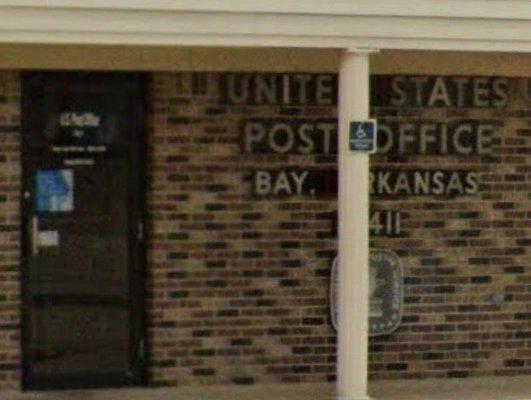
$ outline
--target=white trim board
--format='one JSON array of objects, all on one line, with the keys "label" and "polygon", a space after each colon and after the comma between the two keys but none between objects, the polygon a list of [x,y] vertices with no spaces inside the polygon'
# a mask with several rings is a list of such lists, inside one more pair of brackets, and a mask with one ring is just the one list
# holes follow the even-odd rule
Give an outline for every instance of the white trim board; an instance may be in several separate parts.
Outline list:
[{"label": "white trim board", "polygon": [[0,3],[0,43],[15,43],[123,45],[203,46],[331,48],[372,47],[390,49],[526,52],[531,52],[531,1],[525,0],[374,0],[370,1],[264,0],[245,1],[241,0],[128,0],[86,0],[82,2],[71,0],[5,0]]},{"label": "white trim board", "polygon": [[47,9],[52,8],[83,9],[132,10],[152,11],[209,12],[295,14],[323,15],[394,16],[474,18],[495,19],[503,18],[512,19],[531,19],[529,12],[531,7],[528,0],[375,0],[369,1],[361,0],[210,0],[86,0],[82,2],[75,0],[3,0],[1,6],[10,7],[23,7]]}]

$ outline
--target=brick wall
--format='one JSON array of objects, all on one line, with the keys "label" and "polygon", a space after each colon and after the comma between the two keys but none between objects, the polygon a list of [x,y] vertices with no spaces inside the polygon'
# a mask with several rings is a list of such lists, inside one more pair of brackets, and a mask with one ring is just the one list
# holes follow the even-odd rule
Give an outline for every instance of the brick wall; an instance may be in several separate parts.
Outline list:
[{"label": "brick wall", "polygon": [[[330,213],[335,209],[335,202],[328,200],[254,200],[247,169],[258,166],[300,166],[300,157],[266,155],[259,158],[240,155],[239,132],[242,119],[250,117],[270,117],[283,114],[289,116],[292,110],[274,106],[224,106],[219,104],[219,75],[156,74],[153,86],[154,108],[149,150],[151,159],[149,202],[151,218],[149,254],[151,319],[150,330],[153,353],[151,380],[157,384],[191,384],[326,381],[334,371],[334,334],[328,323],[328,276],[330,260],[336,250],[333,237],[321,238],[319,233],[331,231]],[[300,110],[307,116],[335,117],[334,107]],[[314,165],[315,157],[309,156],[301,162]],[[322,165],[334,165],[333,157]]]},{"label": "brick wall", "polygon": [[531,314],[530,295],[531,285],[529,223],[531,215],[529,176],[531,171],[530,152],[531,127],[529,118],[531,107],[527,79],[507,79],[507,102],[498,108],[484,101],[482,107],[417,109],[413,106],[394,108],[375,108],[375,115],[384,116],[383,121],[415,122],[427,119],[450,124],[465,120],[473,124],[490,123],[498,126],[493,130],[490,152],[468,156],[462,155],[379,155],[373,158],[373,167],[389,167],[401,170],[421,167],[435,169],[467,170],[478,173],[478,193],[450,198],[435,196],[404,196],[392,199],[372,201],[376,207],[396,207],[403,212],[403,238],[373,238],[372,246],[393,249],[401,257],[405,270],[405,305],[401,328],[391,336],[371,340],[371,370],[373,378],[428,377],[462,377],[484,375],[508,375],[529,373],[531,369]]},{"label": "brick wall", "polygon": [[0,79],[0,391],[8,389],[15,389],[20,387],[20,308],[19,300],[20,258],[20,245],[19,234],[20,218],[19,209],[20,173],[19,114],[20,89],[18,73],[0,72]]},{"label": "brick wall", "polygon": [[451,124],[462,121],[473,124],[494,124],[490,151],[472,155],[377,155],[371,160],[374,168],[388,167],[397,170],[424,168],[432,170],[443,169],[472,171],[479,176],[477,193],[456,197],[432,196],[401,196],[394,198],[373,200],[374,207],[395,208],[402,211],[403,238],[373,238],[372,246],[392,249],[401,257],[405,270],[405,304],[401,328],[391,336],[372,339],[370,346],[371,374],[373,378],[465,377],[470,376],[527,374],[531,373],[531,239],[531,174],[531,100],[528,96],[528,79],[507,79],[507,101],[498,108],[483,102],[481,107],[434,107],[430,109],[420,109],[413,107],[375,107],[373,112],[389,124],[393,121],[412,122],[426,120]]},{"label": "brick wall", "polygon": [[[151,160],[149,202],[151,218],[150,265],[150,334],[153,348],[151,378],[155,384],[191,384],[293,382],[327,381],[334,378],[335,335],[328,321],[328,287],[330,266],[336,250],[331,214],[336,208],[335,198],[297,197],[254,199],[249,175],[252,169],[298,168],[335,169],[334,156],[287,154],[242,154],[241,139],[242,121],[253,118],[289,120],[335,118],[336,106],[227,105],[222,74],[155,74],[152,90],[154,108],[150,141]],[[427,121],[449,124],[464,120],[474,126],[486,121],[494,125],[489,140],[490,151],[469,155],[387,153],[373,156],[371,168],[398,171],[461,171],[472,174],[477,190],[449,196],[396,194],[372,197],[372,209],[402,212],[401,233],[392,237],[372,236],[372,246],[396,251],[404,264],[405,305],[401,326],[394,334],[371,339],[371,378],[411,378],[517,374],[530,373],[530,257],[529,152],[531,104],[526,96],[526,79],[504,80],[508,94],[491,103],[471,100],[467,91],[460,106],[441,106],[435,94],[433,107],[421,108],[406,102],[400,107],[390,104],[389,77],[379,77],[375,84],[373,113],[387,124]]]}]

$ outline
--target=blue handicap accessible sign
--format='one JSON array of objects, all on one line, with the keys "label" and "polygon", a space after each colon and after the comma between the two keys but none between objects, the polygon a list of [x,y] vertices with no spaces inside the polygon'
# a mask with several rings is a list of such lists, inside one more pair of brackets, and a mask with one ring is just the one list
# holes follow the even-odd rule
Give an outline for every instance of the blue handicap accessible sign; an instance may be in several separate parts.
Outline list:
[{"label": "blue handicap accessible sign", "polygon": [[367,153],[371,154],[376,152],[376,120],[365,120],[363,121],[351,121],[349,127],[349,151],[355,153]]}]

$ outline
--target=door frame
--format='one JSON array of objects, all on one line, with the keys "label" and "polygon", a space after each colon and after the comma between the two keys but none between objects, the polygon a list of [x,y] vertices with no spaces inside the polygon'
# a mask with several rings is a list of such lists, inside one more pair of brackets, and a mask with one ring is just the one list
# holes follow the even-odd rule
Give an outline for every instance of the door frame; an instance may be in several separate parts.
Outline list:
[{"label": "door frame", "polygon": [[133,198],[138,207],[129,207],[129,216],[134,223],[130,224],[128,235],[129,241],[129,277],[130,303],[129,307],[131,348],[129,352],[131,359],[131,368],[134,373],[134,382],[129,385],[117,386],[121,387],[147,386],[148,351],[149,347],[147,341],[146,274],[146,222],[147,216],[146,193],[147,140],[148,86],[150,80],[148,74],[139,72],[115,72],[55,70],[51,71],[29,70],[21,73],[21,107],[20,128],[21,136],[20,143],[21,165],[20,208],[21,277],[20,282],[21,299],[20,304],[20,341],[22,358],[21,373],[21,386],[23,391],[34,390],[88,389],[118,387],[113,385],[95,385],[88,382],[77,382],[72,385],[35,385],[30,381],[29,374],[30,357],[29,353],[30,343],[28,332],[30,328],[29,277],[29,266],[28,259],[30,252],[28,244],[29,208],[24,194],[27,188],[32,187],[31,179],[25,168],[28,135],[32,132],[26,117],[31,109],[32,96],[28,87],[29,77],[41,74],[71,75],[80,74],[107,75],[130,75],[135,81],[137,92],[134,100],[135,118],[131,140],[131,148],[129,152],[127,184],[128,192],[127,205]]}]

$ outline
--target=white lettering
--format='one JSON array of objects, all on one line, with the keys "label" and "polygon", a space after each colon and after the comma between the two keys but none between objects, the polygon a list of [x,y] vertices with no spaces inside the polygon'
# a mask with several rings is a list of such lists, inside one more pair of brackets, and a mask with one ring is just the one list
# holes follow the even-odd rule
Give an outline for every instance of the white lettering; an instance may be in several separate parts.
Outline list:
[{"label": "white lettering", "polygon": [[295,184],[296,191],[295,189],[295,191],[297,195],[302,195],[303,191],[304,183],[308,175],[308,171],[303,171],[299,173],[298,175],[296,171],[291,171],[290,174]]},{"label": "white lettering", "polygon": [[407,93],[402,86],[405,82],[405,77],[401,76],[397,76],[392,79],[391,83],[391,87],[393,91],[393,95],[390,101],[393,106],[402,106],[406,104],[407,98]]},{"label": "white lettering", "polygon": [[265,171],[255,171],[254,188],[254,193],[258,196],[265,196],[271,193],[271,176],[269,172]]},{"label": "white lettering", "polygon": [[274,195],[291,195],[292,193],[290,182],[287,175],[286,171],[282,171],[276,176],[273,192]]},{"label": "white lettering", "polygon": [[435,106],[437,102],[442,102],[442,105],[449,107],[451,106],[451,103],[447,88],[446,87],[444,79],[442,77],[438,77],[435,81],[430,97],[428,101],[428,106],[431,107]]},{"label": "white lettering", "polygon": [[260,123],[256,123],[250,122],[245,125],[244,132],[244,151],[247,153],[253,153],[255,149],[254,145],[261,142],[265,135],[265,130],[264,126]]},{"label": "white lettering", "polygon": [[241,104],[246,102],[249,98],[249,88],[250,84],[249,79],[249,75],[245,75],[230,74],[228,77],[228,97],[230,101],[235,104]]},{"label": "white lettering", "polygon": [[329,105],[333,104],[333,88],[332,84],[333,80],[331,75],[319,75],[316,80],[316,103],[320,105]]}]

